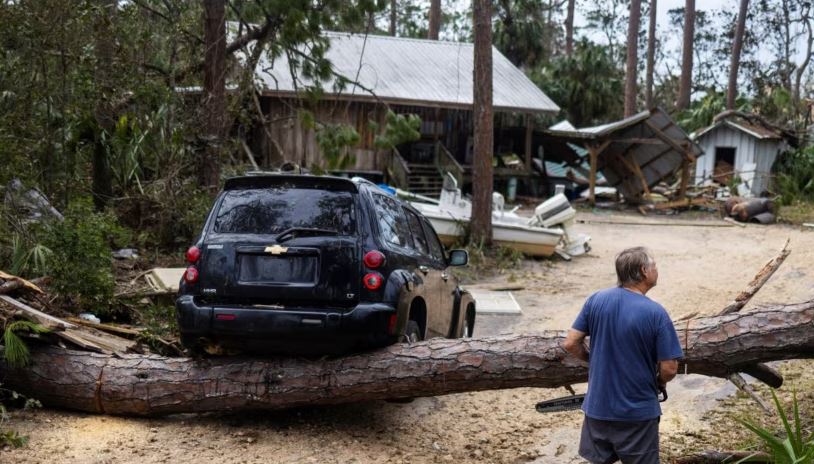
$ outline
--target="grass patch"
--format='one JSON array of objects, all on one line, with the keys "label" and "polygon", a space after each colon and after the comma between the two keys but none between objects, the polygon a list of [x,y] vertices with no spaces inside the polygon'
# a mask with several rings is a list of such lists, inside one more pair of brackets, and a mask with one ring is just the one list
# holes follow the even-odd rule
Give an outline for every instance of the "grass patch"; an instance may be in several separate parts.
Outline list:
[{"label": "grass patch", "polygon": [[814,223],[814,203],[808,202],[798,202],[790,205],[780,206],[778,214],[778,221],[785,223],[799,225],[805,223]]}]

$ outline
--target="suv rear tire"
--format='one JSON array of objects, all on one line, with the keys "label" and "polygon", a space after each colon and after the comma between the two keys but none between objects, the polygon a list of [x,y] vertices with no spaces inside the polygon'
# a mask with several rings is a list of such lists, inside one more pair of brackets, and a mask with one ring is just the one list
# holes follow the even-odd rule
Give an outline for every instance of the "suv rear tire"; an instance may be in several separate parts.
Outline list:
[{"label": "suv rear tire", "polygon": [[420,327],[416,321],[410,320],[407,324],[404,335],[404,341],[409,344],[415,343],[420,341],[424,338],[421,335]]}]

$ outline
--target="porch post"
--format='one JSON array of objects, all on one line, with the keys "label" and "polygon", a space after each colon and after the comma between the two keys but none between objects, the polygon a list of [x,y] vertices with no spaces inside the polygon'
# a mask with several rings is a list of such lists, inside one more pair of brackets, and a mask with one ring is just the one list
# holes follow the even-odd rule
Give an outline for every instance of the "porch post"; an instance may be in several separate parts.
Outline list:
[{"label": "porch post", "polygon": [[525,136],[525,161],[526,169],[531,173],[532,167],[532,140],[533,132],[532,115],[527,113],[525,116],[526,127]]}]

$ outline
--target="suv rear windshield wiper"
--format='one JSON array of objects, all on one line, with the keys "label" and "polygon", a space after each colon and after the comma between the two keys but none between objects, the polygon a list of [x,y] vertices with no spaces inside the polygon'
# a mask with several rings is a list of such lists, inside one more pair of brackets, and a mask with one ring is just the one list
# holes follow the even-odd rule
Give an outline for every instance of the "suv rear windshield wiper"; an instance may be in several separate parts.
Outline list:
[{"label": "suv rear windshield wiper", "polygon": [[328,229],[297,227],[291,227],[278,234],[275,238],[275,242],[281,243],[300,234],[319,235],[338,235],[337,231]]}]

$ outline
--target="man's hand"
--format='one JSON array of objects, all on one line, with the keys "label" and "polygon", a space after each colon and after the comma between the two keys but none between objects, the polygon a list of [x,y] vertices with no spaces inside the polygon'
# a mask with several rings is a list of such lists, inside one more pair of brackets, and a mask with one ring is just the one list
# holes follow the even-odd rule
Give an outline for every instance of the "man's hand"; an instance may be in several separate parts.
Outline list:
[{"label": "man's hand", "polygon": [[562,346],[567,352],[586,363],[589,363],[589,354],[584,342],[587,334],[583,332],[574,329],[570,329],[565,340],[563,341]]},{"label": "man's hand", "polygon": [[659,361],[659,368],[658,379],[659,383],[664,384],[674,379],[677,373],[678,369],[678,361],[674,359],[672,360]]}]

